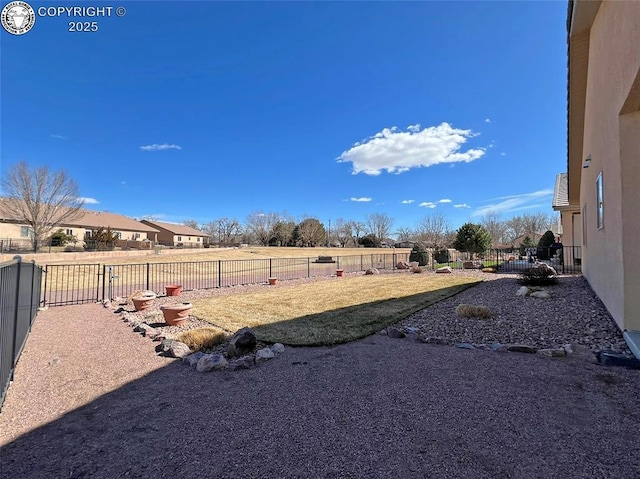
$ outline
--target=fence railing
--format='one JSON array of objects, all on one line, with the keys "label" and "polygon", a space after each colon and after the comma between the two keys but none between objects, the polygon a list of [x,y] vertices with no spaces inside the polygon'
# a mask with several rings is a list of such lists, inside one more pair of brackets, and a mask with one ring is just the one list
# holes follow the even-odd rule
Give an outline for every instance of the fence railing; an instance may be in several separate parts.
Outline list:
[{"label": "fence railing", "polygon": [[41,295],[42,269],[35,262],[23,263],[17,255],[13,260],[0,264],[0,409],[10,383],[13,379],[14,370],[23,348],[38,310]]},{"label": "fence railing", "polygon": [[[162,295],[166,285],[181,284],[184,290],[208,289],[250,284],[266,283],[270,277],[286,280],[333,275],[336,269],[341,269],[348,273],[374,268],[385,270],[396,270],[398,262],[408,262],[411,254],[394,252],[332,257],[328,260],[317,257],[203,261],[195,262],[157,262],[121,264],[46,265],[42,300],[45,305],[53,306],[93,302],[120,297],[126,297],[139,290],[151,290]],[[545,261],[562,274],[580,272],[580,247],[562,247],[560,255],[557,250],[545,256],[542,252],[522,254],[519,250],[491,250],[479,256],[448,249],[447,254],[430,252],[427,268],[432,269],[446,265],[456,269],[466,268],[472,259],[480,257],[483,265],[496,268],[500,272],[521,272],[530,267],[533,260],[542,257],[550,258]]]}]

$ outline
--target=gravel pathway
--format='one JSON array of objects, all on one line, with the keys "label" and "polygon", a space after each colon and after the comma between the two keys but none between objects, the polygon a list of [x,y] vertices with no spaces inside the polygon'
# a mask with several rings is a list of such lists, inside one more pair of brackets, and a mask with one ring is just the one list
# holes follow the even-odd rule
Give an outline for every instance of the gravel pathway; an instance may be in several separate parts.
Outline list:
[{"label": "gravel pathway", "polygon": [[[547,358],[536,355],[460,349],[374,335],[352,343],[326,348],[288,348],[283,355],[250,370],[201,374],[177,361],[154,355],[152,341],[132,332],[113,311],[96,304],[54,308],[39,314],[21,358],[0,417],[0,478],[147,478],[160,477],[219,478],[295,477],[316,478],[427,477],[450,478],[520,478],[575,477],[637,479],[640,467],[640,371],[598,365],[589,357]],[[499,276],[490,280],[405,321],[425,329],[427,318],[441,317],[430,329],[453,322],[450,310],[458,302],[493,301],[492,287],[500,289],[502,302],[517,303],[521,316],[512,316],[492,302],[501,319],[534,317],[542,303],[557,316],[570,288],[585,289],[582,280],[564,279],[548,300],[519,302],[513,277],[503,287]],[[601,330],[609,319],[598,302],[592,303],[598,314],[588,323]],[[490,334],[485,330],[470,335],[475,340]],[[453,327],[438,334],[461,334]]]}]

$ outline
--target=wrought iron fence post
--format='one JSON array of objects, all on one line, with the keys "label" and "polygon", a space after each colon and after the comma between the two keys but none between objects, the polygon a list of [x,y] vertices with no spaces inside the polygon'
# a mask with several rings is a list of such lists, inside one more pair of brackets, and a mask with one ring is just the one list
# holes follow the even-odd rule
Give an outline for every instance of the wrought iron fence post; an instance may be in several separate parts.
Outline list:
[{"label": "wrought iron fence post", "polygon": [[146,290],[149,290],[150,284],[150,263],[147,263],[146,266]]},{"label": "wrought iron fence post", "polygon": [[12,382],[14,378],[14,374],[16,363],[16,346],[18,326],[18,322],[20,299],[20,286],[22,263],[22,259],[18,254],[13,258],[16,262],[17,269],[16,278],[16,283],[14,315],[14,322],[12,348],[12,353],[11,374],[10,379]]},{"label": "wrought iron fence post", "polygon": [[33,313],[34,291],[35,279],[36,265],[35,260],[31,260],[31,271],[32,275],[31,278],[30,301],[29,316],[30,314],[29,325],[30,323],[29,329],[29,333],[31,330],[32,322],[34,317]]},{"label": "wrought iron fence post", "polygon": [[310,259],[311,258],[307,257],[307,278],[311,277],[310,276]]},{"label": "wrought iron fence post", "polygon": [[44,286],[44,290],[42,293],[42,303],[43,307],[46,306],[47,288],[48,271],[49,265],[47,265],[46,264],[44,273],[45,275]]},{"label": "wrought iron fence post", "polygon": [[[106,265],[107,264],[103,265],[102,278],[102,298],[103,302],[105,300],[106,286],[105,280],[106,276]],[[98,272],[99,280],[100,282],[100,277],[99,268],[98,266]],[[98,283],[98,287],[99,289],[99,285]]]},{"label": "wrought iron fence post", "polygon": [[221,288],[221,263],[222,265],[221,260],[218,260],[218,288]]},{"label": "wrought iron fence post", "polygon": [[269,258],[269,276],[270,278],[273,277],[272,272],[272,258]]}]

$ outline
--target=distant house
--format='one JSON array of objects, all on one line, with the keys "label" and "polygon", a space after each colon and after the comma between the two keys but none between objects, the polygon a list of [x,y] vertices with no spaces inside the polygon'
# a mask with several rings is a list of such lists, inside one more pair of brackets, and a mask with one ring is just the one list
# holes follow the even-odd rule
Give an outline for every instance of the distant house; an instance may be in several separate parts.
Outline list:
[{"label": "distant house", "polygon": [[569,242],[581,247],[583,274],[624,334],[628,344],[636,356],[640,357],[640,265],[639,243],[640,221],[640,66],[640,1],[589,1],[577,0],[569,2],[567,22],[568,32],[568,148],[567,171],[557,176],[553,208],[560,212],[565,245]]},{"label": "distant house", "polygon": [[[141,241],[147,238],[152,241],[156,241],[156,236],[160,231],[152,226],[144,224],[126,216],[114,213],[86,210],[82,209],[79,217],[56,226],[51,233],[61,229],[68,235],[73,236],[81,242],[100,228],[110,228],[117,235],[120,240],[126,240]],[[0,240],[28,243],[33,235],[31,227],[22,218],[18,218],[10,211],[9,202],[17,201],[9,198],[0,197]]]},{"label": "distant house", "polygon": [[208,241],[209,235],[201,231],[191,227],[183,225],[156,221],[142,220],[141,222],[153,228],[158,230],[157,239],[158,244],[175,247],[184,247],[188,248],[199,247],[203,247]]}]

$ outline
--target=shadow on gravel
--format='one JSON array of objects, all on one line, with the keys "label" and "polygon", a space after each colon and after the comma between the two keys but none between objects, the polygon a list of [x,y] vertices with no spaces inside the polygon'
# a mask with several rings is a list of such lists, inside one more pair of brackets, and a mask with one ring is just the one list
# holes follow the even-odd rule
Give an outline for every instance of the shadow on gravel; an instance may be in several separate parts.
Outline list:
[{"label": "shadow on gravel", "polygon": [[1,450],[2,478],[229,477],[434,477],[455,478],[610,477],[636,479],[640,465],[640,393],[638,372],[617,368],[609,369],[573,359],[557,360],[521,354],[462,350],[375,335],[356,342],[328,348],[288,348],[284,354],[267,363],[245,371],[201,374],[177,361],[69,413],[59,419],[22,436]]}]

